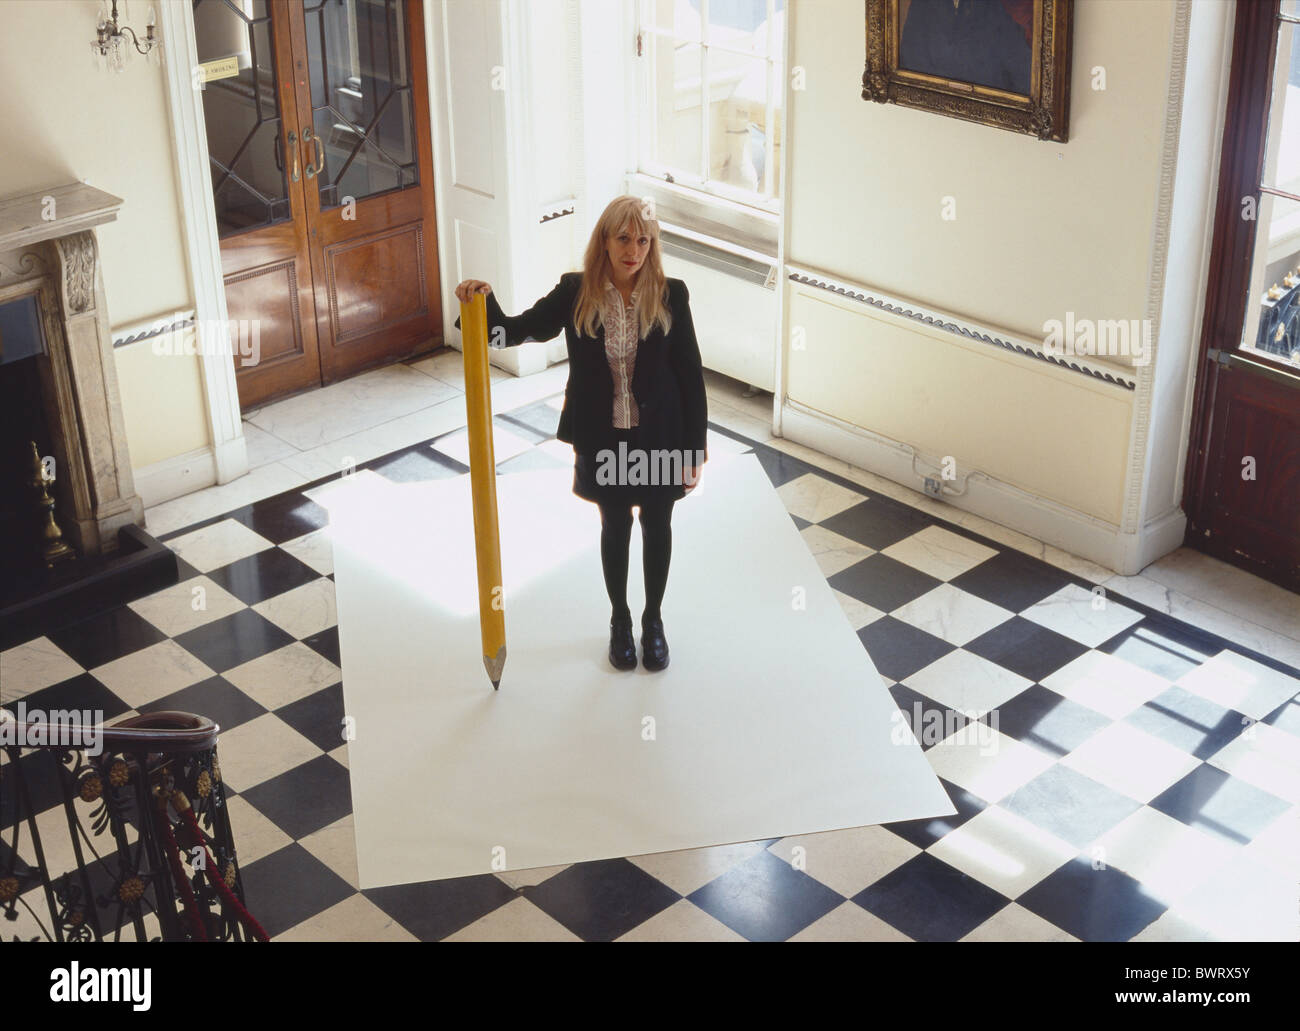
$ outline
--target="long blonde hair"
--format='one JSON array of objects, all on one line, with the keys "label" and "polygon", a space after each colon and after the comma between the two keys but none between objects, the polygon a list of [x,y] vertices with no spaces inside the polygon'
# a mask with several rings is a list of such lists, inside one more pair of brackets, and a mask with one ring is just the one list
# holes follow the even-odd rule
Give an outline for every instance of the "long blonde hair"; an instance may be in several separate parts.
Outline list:
[{"label": "long blonde hair", "polygon": [[595,336],[600,317],[601,305],[607,285],[613,281],[606,245],[608,239],[627,229],[635,236],[646,235],[651,239],[647,255],[638,273],[635,286],[638,292],[635,310],[640,330],[638,337],[643,340],[656,324],[666,333],[670,330],[672,319],[667,303],[667,282],[662,265],[658,222],[651,202],[624,194],[609,203],[594,228],[585,252],[581,286],[575,302],[574,327],[580,334]]}]

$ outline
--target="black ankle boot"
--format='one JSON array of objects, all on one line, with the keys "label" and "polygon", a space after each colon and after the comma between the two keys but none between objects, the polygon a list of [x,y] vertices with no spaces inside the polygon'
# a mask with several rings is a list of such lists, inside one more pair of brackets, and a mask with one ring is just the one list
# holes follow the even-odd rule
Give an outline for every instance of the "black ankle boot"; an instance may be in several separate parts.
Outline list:
[{"label": "black ankle boot", "polygon": [[642,618],[642,658],[645,668],[652,671],[660,671],[667,667],[669,660],[669,649],[664,633],[662,617],[647,618]]},{"label": "black ankle boot", "polygon": [[635,668],[637,663],[637,654],[632,629],[632,619],[629,615],[625,617],[614,617],[610,624],[610,637],[609,656],[612,664],[618,670],[629,670]]}]

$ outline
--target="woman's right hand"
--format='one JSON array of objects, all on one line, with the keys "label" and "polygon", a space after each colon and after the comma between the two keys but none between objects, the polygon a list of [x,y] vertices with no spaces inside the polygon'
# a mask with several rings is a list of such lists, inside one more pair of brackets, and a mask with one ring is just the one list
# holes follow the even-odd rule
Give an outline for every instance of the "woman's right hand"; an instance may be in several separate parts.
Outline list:
[{"label": "woman's right hand", "polygon": [[491,292],[491,287],[487,282],[473,279],[467,279],[456,285],[455,294],[458,300],[463,303],[470,301],[474,293],[482,293],[486,294]]}]

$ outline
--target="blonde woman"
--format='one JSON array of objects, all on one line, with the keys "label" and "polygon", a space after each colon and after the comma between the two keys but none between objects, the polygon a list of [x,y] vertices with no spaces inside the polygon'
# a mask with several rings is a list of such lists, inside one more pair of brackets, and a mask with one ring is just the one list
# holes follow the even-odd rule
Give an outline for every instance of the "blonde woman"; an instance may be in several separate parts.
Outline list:
[{"label": "blonde woman", "polygon": [[609,661],[620,671],[635,668],[637,661],[631,613],[626,596],[633,506],[639,508],[646,601],[641,620],[642,661],[648,670],[663,670],[670,659],[661,612],[671,556],[671,519],[674,503],[695,487],[706,456],[707,403],[701,360],[684,281],[666,278],[662,266],[658,224],[646,202],[624,195],[608,204],[591,234],[581,272],[564,273],[554,289],[521,315],[505,316],[486,282],[467,278],[456,287],[456,297],[464,303],[476,292],[485,293],[490,344],[501,348],[533,340],[546,341],[565,331],[570,370],[556,438],[573,445],[575,454],[574,494],[598,505],[602,521],[601,554],[605,585],[611,604]]}]

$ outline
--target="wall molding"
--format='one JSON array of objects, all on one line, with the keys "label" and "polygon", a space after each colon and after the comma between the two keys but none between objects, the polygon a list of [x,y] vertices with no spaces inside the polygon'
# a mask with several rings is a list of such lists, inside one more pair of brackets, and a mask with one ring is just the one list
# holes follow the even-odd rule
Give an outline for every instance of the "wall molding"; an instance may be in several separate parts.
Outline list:
[{"label": "wall molding", "polygon": [[1006,331],[957,317],[947,313],[889,296],[866,286],[851,283],[802,267],[786,265],[788,281],[822,290],[963,338],[988,344],[1019,356],[1048,363],[1065,371],[1081,374],[1129,391],[1135,390],[1139,378],[1118,369],[1091,363],[1074,358],[1068,359],[1048,354],[1041,345]]},{"label": "wall molding", "polygon": [[196,323],[193,309],[183,312],[179,312],[152,320],[133,324],[115,331],[112,343],[114,348],[120,348],[192,327]]},{"label": "wall molding", "polygon": [[[198,63],[192,4],[164,2],[158,6],[159,28],[182,227],[187,253],[196,324],[226,325],[228,321],[218,233],[212,193],[201,89],[195,89],[192,72]],[[195,490],[235,479],[249,470],[233,356],[223,349],[203,347],[198,354],[213,464],[210,478],[194,477],[188,490]]]}]

